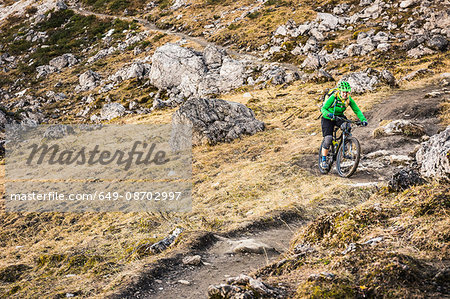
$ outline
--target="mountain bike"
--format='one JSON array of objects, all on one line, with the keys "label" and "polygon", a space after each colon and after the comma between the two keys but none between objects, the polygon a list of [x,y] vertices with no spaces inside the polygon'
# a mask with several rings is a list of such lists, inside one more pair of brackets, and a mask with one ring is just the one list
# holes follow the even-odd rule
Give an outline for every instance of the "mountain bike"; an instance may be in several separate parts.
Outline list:
[{"label": "mountain bike", "polygon": [[[336,168],[339,175],[347,178],[354,174],[358,166],[360,159],[360,150],[361,152],[359,141],[354,137],[352,137],[351,130],[351,123],[360,126],[363,124],[359,121],[352,121],[335,115],[335,119],[345,121],[340,127],[334,127],[333,137],[326,160],[327,160],[328,167],[325,169],[321,167],[323,141],[319,149],[319,169],[322,174],[326,174],[331,170],[333,162],[336,161]],[[340,131],[340,135],[338,137],[338,131]]]}]

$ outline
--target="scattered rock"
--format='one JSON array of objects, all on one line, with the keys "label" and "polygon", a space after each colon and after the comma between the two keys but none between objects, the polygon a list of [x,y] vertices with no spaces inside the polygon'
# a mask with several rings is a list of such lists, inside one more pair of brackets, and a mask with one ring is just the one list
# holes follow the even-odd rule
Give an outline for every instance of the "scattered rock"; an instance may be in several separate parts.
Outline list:
[{"label": "scattered rock", "polygon": [[59,0],[56,2],[55,11],[65,10],[68,9],[68,6],[66,5],[64,1]]},{"label": "scattered rock", "polygon": [[58,69],[55,67],[48,65],[44,65],[36,67],[37,76],[38,80],[39,78],[47,76],[49,74],[56,72]]},{"label": "scattered rock", "polygon": [[192,127],[192,145],[205,144],[215,144],[219,142],[229,142],[245,134],[252,135],[265,129],[264,123],[256,119],[252,110],[248,108],[243,104],[216,99],[191,98],[184,102],[174,114],[172,118],[172,124],[177,125],[187,125]]},{"label": "scattered rock", "polygon": [[262,254],[269,251],[274,251],[273,247],[271,247],[261,242],[257,241],[253,239],[243,239],[245,240],[234,241],[230,241],[228,242],[232,243],[232,247],[231,251],[234,253],[253,253]]},{"label": "scattered rock", "polygon": [[163,251],[170,246],[183,231],[183,229],[181,228],[176,228],[169,236],[158,242],[150,246],[150,250],[154,253],[159,253]]},{"label": "scattered rock", "polygon": [[450,126],[442,132],[433,136],[427,141],[421,144],[421,146],[416,154],[416,159],[420,166],[420,172],[423,176],[441,179],[450,179]]},{"label": "scattered rock", "polygon": [[60,56],[52,59],[51,61],[50,59],[49,65],[56,68],[56,69],[61,70],[66,67],[70,67],[78,63],[80,61],[72,54],[64,54]]},{"label": "scattered rock", "polygon": [[305,255],[308,254],[313,253],[317,250],[315,248],[310,246],[311,245],[305,244],[297,244],[294,248],[294,253],[297,254]]},{"label": "scattered rock", "polygon": [[410,73],[401,79],[403,80],[401,81],[405,80],[409,81],[424,76],[428,74],[432,74],[433,73],[431,70],[425,69],[421,69],[414,71]]},{"label": "scattered rock", "polygon": [[406,8],[410,7],[414,5],[419,1],[416,0],[405,0],[407,1],[402,1],[399,6],[401,7],[399,8]]},{"label": "scattered rock", "polygon": [[402,169],[394,174],[390,180],[388,184],[389,188],[394,191],[399,192],[405,190],[410,187],[415,185],[419,185],[424,183],[424,181],[420,175],[416,170],[409,168],[404,168],[406,169]]},{"label": "scattered rock", "polygon": [[188,265],[199,265],[201,262],[201,257],[200,255],[197,255],[193,256],[188,256],[182,259],[183,264]]},{"label": "scattered rock", "polygon": [[350,243],[344,251],[342,251],[342,254],[345,255],[351,252],[355,252],[357,249],[359,245],[360,244],[354,243]]},{"label": "scattered rock", "polygon": [[68,125],[52,125],[48,127],[47,127],[43,135],[44,138],[53,139],[58,139],[62,138],[71,134],[75,134],[74,128]]},{"label": "scattered rock", "polygon": [[393,164],[399,165],[403,164],[407,164],[407,163],[412,161],[413,159],[410,157],[406,155],[392,155],[388,157],[390,163]]},{"label": "scattered rock", "polygon": [[99,82],[101,78],[99,74],[91,70],[89,70],[80,75],[79,80],[79,86],[77,86],[76,91],[86,91],[94,89],[99,83]]},{"label": "scattered rock", "polygon": [[311,75],[310,76],[308,81],[318,83],[323,83],[328,82],[335,81],[335,80],[329,73],[322,69],[320,69],[316,71]]},{"label": "scattered rock", "polygon": [[276,288],[265,283],[259,280],[243,274],[242,274],[237,277],[232,277],[227,280],[227,284],[213,285],[209,286],[208,291],[208,298],[212,299],[227,298],[246,298],[250,299],[257,298],[285,298],[285,294],[283,290]]},{"label": "scattered rock", "polygon": [[307,69],[313,70],[321,68],[326,66],[327,62],[325,58],[322,56],[315,54],[309,54],[302,64],[301,67]]},{"label": "scattered rock", "polygon": [[118,103],[108,103],[103,106],[103,107],[101,111],[100,118],[104,120],[110,120],[114,118],[122,116],[125,114],[125,110],[124,106]]},{"label": "scattered rock", "polygon": [[398,86],[398,85],[394,76],[391,72],[387,70],[383,70],[380,75],[381,75],[380,78],[382,82],[384,82],[392,87],[394,87]]},{"label": "scattered rock", "polygon": [[416,59],[426,55],[429,55],[434,54],[434,51],[426,47],[424,47],[421,45],[416,48],[412,49],[407,52],[407,56],[411,58],[415,58]]},{"label": "scattered rock", "polygon": [[367,158],[372,159],[382,157],[389,155],[389,152],[385,150],[377,150],[379,151],[372,152],[366,155]]},{"label": "scattered rock", "polygon": [[444,51],[446,50],[448,45],[448,41],[444,36],[440,35],[435,35],[427,41],[427,46],[432,49],[435,50],[440,51]]},{"label": "scattered rock", "polygon": [[413,137],[419,137],[426,134],[424,129],[422,126],[415,124],[410,121],[406,120],[395,120],[382,127],[375,129],[373,133],[374,138],[396,135],[403,135]]},{"label": "scattered rock", "polygon": [[375,86],[378,82],[378,78],[376,76],[372,76],[368,74],[368,72],[359,72],[353,73],[343,76],[342,80],[344,81],[348,81],[352,89],[352,92],[359,94],[369,91],[375,90]]},{"label": "scattered rock", "polygon": [[382,237],[377,237],[373,238],[363,243],[363,245],[369,245],[373,246],[380,242],[384,240],[384,238]]},{"label": "scattered rock", "polygon": [[402,49],[408,51],[419,46],[419,41],[417,39],[413,38],[412,39],[406,40],[402,45]]},{"label": "scattered rock", "polygon": [[134,62],[128,65],[126,65],[119,70],[113,75],[108,78],[110,80],[115,82],[119,82],[133,78],[143,79],[145,77],[149,75],[150,70],[151,66],[149,64],[143,63],[139,61],[134,61]]}]

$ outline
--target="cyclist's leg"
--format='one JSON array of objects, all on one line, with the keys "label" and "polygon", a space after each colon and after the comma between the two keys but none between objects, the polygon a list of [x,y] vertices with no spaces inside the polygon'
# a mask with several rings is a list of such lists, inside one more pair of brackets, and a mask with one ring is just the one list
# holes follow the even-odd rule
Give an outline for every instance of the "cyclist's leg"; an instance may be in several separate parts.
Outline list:
[{"label": "cyclist's leg", "polygon": [[322,133],[324,138],[323,141],[322,156],[325,157],[328,155],[328,151],[332,141],[332,136],[334,128],[335,122],[336,121],[329,120],[322,117],[321,121],[322,129]]}]

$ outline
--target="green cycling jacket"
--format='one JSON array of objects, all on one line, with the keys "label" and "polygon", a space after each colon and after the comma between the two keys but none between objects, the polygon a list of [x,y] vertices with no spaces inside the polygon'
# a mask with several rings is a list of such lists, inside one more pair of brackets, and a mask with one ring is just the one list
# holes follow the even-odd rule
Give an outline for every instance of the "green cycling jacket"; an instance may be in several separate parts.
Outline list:
[{"label": "green cycling jacket", "polygon": [[[322,108],[321,107],[322,116],[326,119],[330,119],[327,115],[331,113],[332,114],[339,116],[343,116],[346,109],[345,101],[338,98],[337,96],[337,92],[336,92],[330,96],[325,102]],[[365,117],[361,111],[358,107],[353,99],[349,96],[350,101],[349,105],[357,116],[361,122],[366,121],[367,121]]]}]

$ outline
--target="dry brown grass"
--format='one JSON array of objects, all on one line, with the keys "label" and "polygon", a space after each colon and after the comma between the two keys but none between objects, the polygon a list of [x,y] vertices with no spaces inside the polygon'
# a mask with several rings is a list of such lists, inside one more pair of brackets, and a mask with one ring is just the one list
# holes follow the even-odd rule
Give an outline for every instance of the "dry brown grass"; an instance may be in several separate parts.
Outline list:
[{"label": "dry brown grass", "polygon": [[[423,186],[415,187],[398,194],[381,191],[373,195],[369,200],[353,208],[320,217],[299,231],[292,243],[291,252],[283,264],[275,263],[259,271],[257,275],[265,277],[272,284],[282,283],[291,290],[293,298],[313,297],[370,296],[378,297],[387,295],[397,297],[438,297],[445,293],[445,276],[435,275],[448,267],[450,254],[448,246],[449,226],[448,211],[450,207],[448,201],[449,185],[429,184]],[[313,246],[317,251],[303,255],[293,255],[294,246],[301,244]],[[383,240],[374,245],[365,245],[364,242],[380,236]],[[355,243],[355,250],[346,254],[340,253],[351,243]],[[321,273],[332,273],[333,278],[320,277]],[[311,273],[319,276],[314,279],[310,278]]]}]

